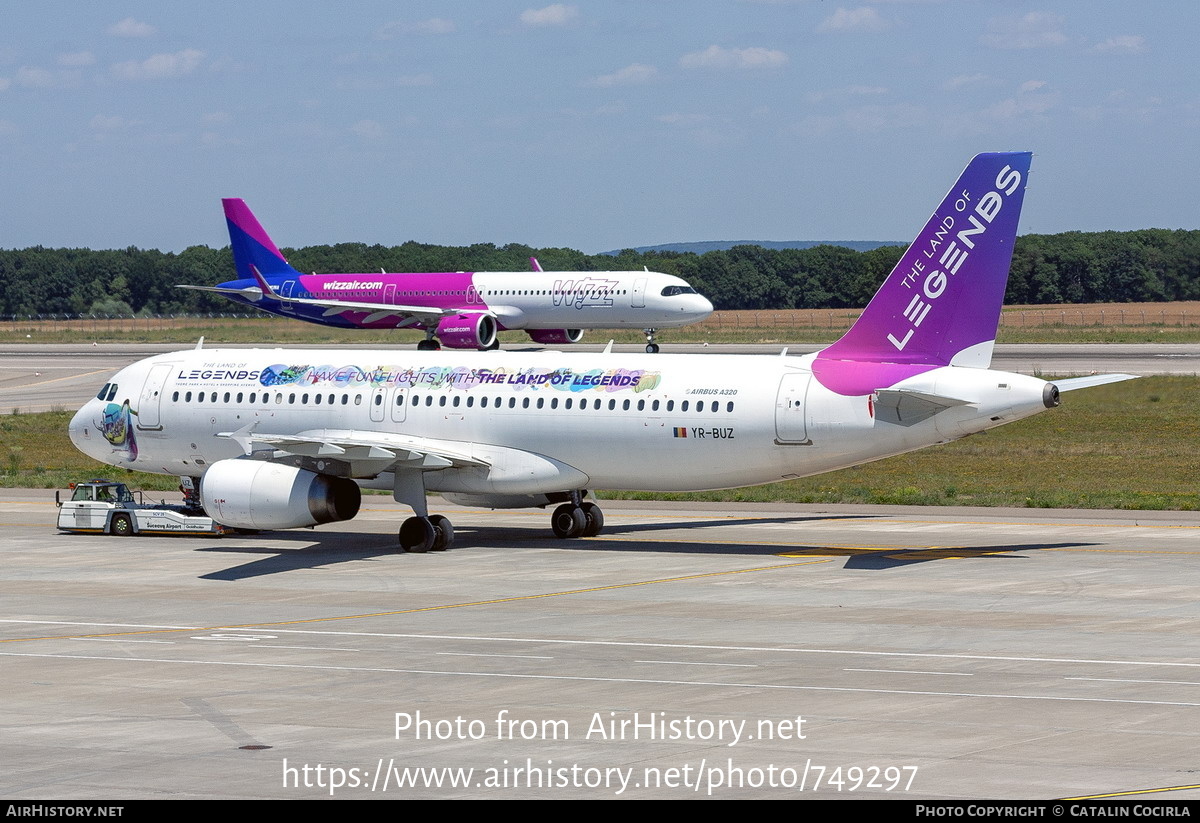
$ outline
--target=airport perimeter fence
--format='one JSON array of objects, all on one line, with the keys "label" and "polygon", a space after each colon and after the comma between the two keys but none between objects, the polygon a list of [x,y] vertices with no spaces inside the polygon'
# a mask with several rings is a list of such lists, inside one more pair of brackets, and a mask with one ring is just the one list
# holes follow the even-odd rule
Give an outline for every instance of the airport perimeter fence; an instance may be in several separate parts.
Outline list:
[{"label": "airport perimeter fence", "polygon": [[[1200,303],[1172,304],[1096,305],[1029,307],[1006,307],[1001,315],[1000,326],[1017,328],[1080,327],[1200,326]],[[788,328],[800,330],[835,330],[848,328],[862,313],[857,309],[799,309],[795,310],[749,310],[716,312],[698,326],[718,331],[766,328]]]},{"label": "airport perimeter fence", "polygon": [[[276,324],[294,324],[290,318],[257,312],[249,314],[228,313],[115,315],[99,314],[68,314],[0,315],[0,336],[31,335],[36,333],[73,332],[99,335],[176,330],[182,328],[253,324],[267,335]],[[1200,302],[1153,304],[1007,307],[1001,315],[1000,326],[1016,328],[1078,327],[1200,327]],[[862,312],[858,309],[813,309],[769,310],[718,311],[696,326],[699,330],[716,332],[761,329],[787,329],[837,332],[849,327]]]}]

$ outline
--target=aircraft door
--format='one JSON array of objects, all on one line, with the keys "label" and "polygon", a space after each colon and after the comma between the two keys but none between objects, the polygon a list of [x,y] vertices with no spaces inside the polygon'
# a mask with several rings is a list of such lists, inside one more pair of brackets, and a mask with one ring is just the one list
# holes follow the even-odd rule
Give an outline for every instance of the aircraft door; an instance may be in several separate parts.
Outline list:
[{"label": "aircraft door", "polygon": [[385,286],[383,301],[386,304],[395,304],[396,300],[395,298],[397,289],[396,284],[390,283]]},{"label": "aircraft door", "polygon": [[635,280],[632,291],[631,306],[637,308],[641,308],[645,306],[645,294],[647,278],[640,278]]},{"label": "aircraft door", "polygon": [[391,420],[398,423],[405,421],[408,401],[408,388],[398,388],[394,390],[391,405]]},{"label": "aircraft door", "polygon": [[383,388],[377,388],[373,390],[370,401],[369,410],[370,420],[374,422],[383,422],[385,415],[385,409],[387,398],[387,390]]},{"label": "aircraft door", "polygon": [[297,281],[291,280],[286,280],[283,284],[279,291],[280,295],[287,298],[292,297],[293,291]]},{"label": "aircraft door", "polygon": [[154,365],[149,372],[143,384],[137,405],[134,409],[137,420],[137,428],[143,430],[161,430],[160,415],[160,403],[166,379],[176,364],[167,363]]},{"label": "aircraft door", "polygon": [[806,444],[810,442],[807,433],[806,395],[811,379],[811,374],[807,372],[790,372],[782,377],[778,391],[775,412],[776,442],[783,443]]}]

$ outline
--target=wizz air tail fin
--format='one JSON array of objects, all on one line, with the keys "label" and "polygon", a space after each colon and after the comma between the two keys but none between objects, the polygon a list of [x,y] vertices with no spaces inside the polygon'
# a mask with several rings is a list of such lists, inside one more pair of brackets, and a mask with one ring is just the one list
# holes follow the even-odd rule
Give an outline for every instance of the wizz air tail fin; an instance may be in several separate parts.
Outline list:
[{"label": "wizz air tail fin", "polygon": [[[871,383],[948,365],[987,368],[990,364],[1032,154],[1027,152],[981,154],[974,157],[847,334],[818,355],[818,380],[842,384],[841,393],[857,393]],[[859,378],[839,381],[837,372],[859,374]],[[869,392],[887,385],[882,383],[864,389]],[[878,368],[884,363],[896,368]],[[872,363],[876,368],[861,368]]]},{"label": "wizz air tail fin", "polygon": [[228,198],[222,200],[228,227],[235,264],[239,278],[261,280],[250,267],[255,268],[261,276],[270,277],[274,275],[297,275],[298,273],[286,260],[242,199]]}]

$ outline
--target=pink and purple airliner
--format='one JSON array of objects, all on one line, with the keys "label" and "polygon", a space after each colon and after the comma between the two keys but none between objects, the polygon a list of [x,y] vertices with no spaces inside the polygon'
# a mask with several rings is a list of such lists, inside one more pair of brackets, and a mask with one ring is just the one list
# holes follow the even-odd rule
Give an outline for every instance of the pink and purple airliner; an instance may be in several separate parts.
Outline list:
[{"label": "pink and purple airliner", "polygon": [[580,342],[584,329],[642,329],[647,337],[646,352],[657,352],[656,330],[683,326],[705,319],[713,310],[712,303],[677,276],[649,271],[545,272],[532,257],[532,272],[484,272],[303,274],[290,265],[242,199],[223,199],[238,279],[213,286],[181,286],[215,292],[263,311],[325,325],[346,328],[406,328],[424,330],[426,335],[417,348],[497,349],[499,331],[523,329],[536,344],[559,345]]}]

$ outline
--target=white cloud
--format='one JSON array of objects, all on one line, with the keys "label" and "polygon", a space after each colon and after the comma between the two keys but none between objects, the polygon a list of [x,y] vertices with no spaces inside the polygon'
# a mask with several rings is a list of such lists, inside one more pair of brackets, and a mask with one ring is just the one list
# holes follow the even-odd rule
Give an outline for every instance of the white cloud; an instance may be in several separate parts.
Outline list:
[{"label": "white cloud", "polygon": [[690,113],[670,112],[672,113],[654,116],[656,121],[664,124],[671,125],[691,127],[709,121],[709,116],[695,113]]},{"label": "white cloud", "polygon": [[47,88],[53,86],[56,82],[54,74],[48,70],[36,67],[24,66],[17,70],[16,79],[17,83],[25,87],[38,88]]},{"label": "white cloud", "polygon": [[1139,35],[1123,35],[1110,38],[1104,42],[1096,44],[1092,49],[1093,52],[1107,54],[1136,54],[1143,53],[1146,49],[1145,38]]},{"label": "white cloud", "polygon": [[72,53],[59,55],[57,61],[60,65],[70,67],[79,67],[93,65],[96,61],[94,54],[89,51],[83,51]]},{"label": "white cloud", "polygon": [[1046,86],[1047,85],[1046,81],[1040,80],[1031,80],[1022,83],[1019,89],[1020,92],[1025,93],[1036,91]]},{"label": "white cloud", "polygon": [[131,38],[148,37],[154,35],[157,30],[152,25],[139,21],[132,17],[128,17],[112,25],[107,29],[107,33],[114,36]]},{"label": "white cloud", "polygon": [[1067,41],[1066,35],[1060,30],[1065,20],[1062,16],[1043,12],[1030,12],[1019,18],[994,18],[988,22],[988,33],[981,37],[981,42],[994,48],[1007,49],[1025,49],[1051,47],[1061,45]]},{"label": "white cloud", "polygon": [[0,91],[7,90],[11,85],[11,80],[7,78],[0,77]]},{"label": "white cloud", "polygon": [[112,65],[112,72],[117,78],[129,80],[160,79],[180,77],[191,73],[199,66],[205,56],[204,52],[194,49],[185,49],[178,52],[153,55],[143,61],[128,61]]},{"label": "white cloud", "polygon": [[101,115],[97,114],[90,120],[89,125],[93,130],[102,132],[122,130],[132,125],[137,121],[130,121],[120,116],[115,115],[111,116]]},{"label": "white cloud", "polygon": [[742,49],[727,49],[713,45],[704,50],[687,54],[680,59],[680,65],[685,68],[736,68],[741,69],[780,67],[788,62],[788,57],[784,52],[760,47],[753,47]]},{"label": "white cloud", "polygon": [[845,87],[823,91],[812,92],[806,95],[806,99],[813,103],[818,103],[828,99],[841,98],[848,96],[866,96],[883,95],[889,92],[888,87],[876,86],[852,85]]},{"label": "white cloud", "polygon": [[385,40],[408,34],[422,35],[427,36],[449,34],[456,31],[456,25],[452,20],[441,18],[431,18],[426,20],[413,22],[403,21],[392,21],[384,24],[377,29],[375,35],[376,39]]},{"label": "white cloud", "polygon": [[559,26],[568,24],[577,18],[579,14],[578,7],[555,3],[541,9],[527,9],[520,14],[520,21],[527,26]]},{"label": "white cloud", "polygon": [[375,141],[382,139],[385,135],[385,131],[383,127],[379,122],[369,119],[364,119],[357,122],[351,126],[351,131],[364,140]]},{"label": "white cloud", "polygon": [[826,19],[819,25],[817,30],[823,32],[880,32],[890,28],[890,24],[882,18],[874,8],[868,7],[862,7],[857,9],[849,10],[839,7],[834,14]]},{"label": "white cloud", "polygon": [[589,81],[589,85],[605,88],[614,86],[640,84],[648,82],[659,76],[656,66],[634,63],[610,74],[598,76]]},{"label": "white cloud", "polygon": [[948,80],[943,85],[944,89],[950,91],[984,82],[989,79],[987,75],[980,73],[966,75],[959,75]]},{"label": "white cloud", "polygon": [[395,85],[401,87],[429,87],[435,85],[435,80],[432,74],[425,73],[419,74],[397,76],[394,80]]},{"label": "white cloud", "polygon": [[1022,92],[1016,97],[1001,101],[984,109],[981,114],[984,118],[1003,122],[1026,119],[1047,112],[1057,104],[1058,96],[1051,93],[1040,93],[1035,91],[1027,91],[1022,86]]}]

